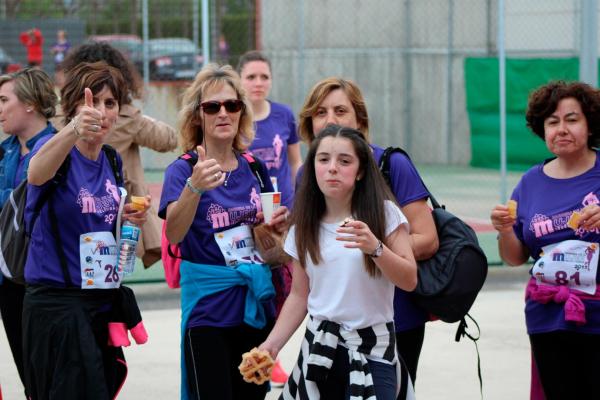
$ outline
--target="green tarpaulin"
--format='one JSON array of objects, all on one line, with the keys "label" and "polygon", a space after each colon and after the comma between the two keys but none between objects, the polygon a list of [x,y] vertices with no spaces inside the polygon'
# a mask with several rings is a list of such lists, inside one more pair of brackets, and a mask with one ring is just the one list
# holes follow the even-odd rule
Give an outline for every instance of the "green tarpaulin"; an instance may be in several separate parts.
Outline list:
[{"label": "green tarpaulin", "polygon": [[[507,148],[507,168],[511,170],[524,170],[551,156],[542,140],[531,132],[526,126],[525,113],[529,94],[536,88],[553,80],[578,80],[579,61],[575,58],[562,59],[506,59],[506,126]],[[472,166],[488,168],[499,168],[500,156],[499,67],[498,58],[466,58],[465,63],[466,101],[471,131]]]}]

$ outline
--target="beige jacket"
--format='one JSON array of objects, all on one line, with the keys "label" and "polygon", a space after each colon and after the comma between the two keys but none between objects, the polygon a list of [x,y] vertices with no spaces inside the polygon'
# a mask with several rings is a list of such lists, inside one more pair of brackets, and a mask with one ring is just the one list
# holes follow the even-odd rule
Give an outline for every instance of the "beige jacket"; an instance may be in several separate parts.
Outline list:
[{"label": "beige jacket", "polygon": [[[115,148],[121,155],[123,162],[123,170],[126,189],[130,195],[142,196],[149,193],[144,177],[144,172],[140,155],[140,146],[149,148],[159,152],[173,151],[177,146],[177,134],[174,128],[165,123],[153,119],[142,114],[140,110],[131,104],[126,104],[121,107],[116,125],[105,142]],[[160,244],[162,223],[154,206],[149,209],[147,221],[142,228],[142,237],[138,246],[137,255],[142,259],[144,266],[148,267],[161,259]],[[52,124],[58,129],[64,127],[62,111],[59,106],[56,116],[52,120]]]}]

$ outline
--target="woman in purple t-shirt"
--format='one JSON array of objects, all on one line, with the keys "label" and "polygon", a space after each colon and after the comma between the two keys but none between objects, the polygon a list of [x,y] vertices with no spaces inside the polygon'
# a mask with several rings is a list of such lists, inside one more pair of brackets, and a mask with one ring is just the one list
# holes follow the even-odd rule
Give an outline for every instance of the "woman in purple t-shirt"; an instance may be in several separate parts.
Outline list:
[{"label": "woman in purple t-shirt", "polygon": [[271,89],[271,65],[269,59],[259,51],[249,51],[240,57],[237,69],[241,77],[242,83],[252,107],[256,129],[256,135],[250,147],[251,152],[265,162],[274,185],[282,194],[282,204],[290,208],[293,202],[294,190],[294,182],[298,169],[302,163],[299,140],[297,136],[295,119],[292,110],[286,105],[267,100]]},{"label": "woman in purple t-shirt", "polygon": [[510,212],[508,205],[496,205],[491,214],[491,221],[498,233],[498,244],[501,257],[509,265],[517,267],[533,257],[534,265],[530,272],[532,276],[527,286],[525,315],[534,361],[547,399],[586,398],[598,398],[596,381],[600,371],[600,297],[598,267],[598,257],[600,238],[600,156],[595,148],[600,142],[600,92],[584,83],[552,82],[537,89],[530,97],[526,117],[528,126],[534,133],[545,141],[547,148],[556,156],[526,171],[514,190],[511,199],[516,202],[516,213]]},{"label": "woman in purple t-shirt", "polygon": [[[251,227],[259,221],[261,180],[266,191],[274,191],[263,163],[255,159],[260,170],[255,172],[243,153],[253,138],[252,113],[237,74],[230,66],[219,67],[213,64],[205,66],[184,94],[182,102],[180,143],[186,156],[197,160],[193,167],[184,159],[176,159],[166,170],[158,216],[166,220],[166,236],[169,242],[179,244],[183,260],[180,267],[182,304],[182,399],[197,398],[218,399],[264,399],[269,384],[256,385],[244,382],[237,368],[243,353],[260,344],[266,337],[273,322],[274,310],[272,300],[274,293],[269,267],[263,263],[253,244]],[[282,206],[273,213],[271,224],[281,233],[286,225],[287,208]]]},{"label": "woman in purple t-shirt", "polygon": [[[26,230],[31,234],[25,268],[26,291],[23,309],[23,355],[26,387],[32,399],[58,398],[105,399],[116,397],[126,377],[126,365],[120,345],[111,340],[119,322],[127,322],[137,341],[144,329],[135,305],[135,300],[130,289],[122,288],[123,269],[117,266],[117,243],[115,236],[119,216],[137,225],[144,224],[146,210],[136,211],[131,204],[124,204],[124,197],[118,188],[122,174],[120,158],[116,153],[112,162],[107,155],[111,151],[103,148],[104,140],[114,127],[123,98],[124,81],[119,71],[103,62],[90,64],[85,62],[68,72],[66,84],[61,91],[61,105],[68,123],[58,133],[41,138],[34,147],[28,170],[27,203],[25,211]],[[123,310],[122,295],[127,297],[127,311],[131,318],[116,315],[118,310]],[[128,335],[123,324],[120,338]]]},{"label": "woman in purple t-shirt", "polygon": [[[307,95],[299,117],[299,134],[307,143],[311,143],[317,133],[329,124],[335,124],[357,129],[369,141],[369,120],[365,101],[358,86],[352,81],[337,77],[330,77],[316,83]],[[438,239],[435,226],[427,201],[429,194],[423,184],[416,169],[407,157],[395,152],[390,159],[391,188],[404,214],[408,218],[410,229],[410,244],[417,261],[429,258],[438,250]],[[408,368],[413,384],[416,379],[418,361],[424,337],[425,323],[429,317],[426,312],[415,305],[410,298],[408,292],[396,288],[394,299],[394,316],[398,350]],[[383,149],[370,143],[377,164],[383,153]]]}]

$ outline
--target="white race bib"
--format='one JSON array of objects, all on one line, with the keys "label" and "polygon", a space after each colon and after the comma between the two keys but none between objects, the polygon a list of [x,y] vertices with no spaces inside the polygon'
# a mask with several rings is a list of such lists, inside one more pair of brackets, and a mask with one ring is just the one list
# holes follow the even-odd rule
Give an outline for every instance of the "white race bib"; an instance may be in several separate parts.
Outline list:
[{"label": "white race bib", "polygon": [[119,287],[123,277],[123,271],[119,271],[117,267],[117,253],[118,251],[115,239],[112,232],[93,232],[80,235],[80,255],[81,277],[82,281],[81,285],[82,289],[110,289]]},{"label": "white race bib", "polygon": [[265,264],[255,247],[250,225],[241,225],[235,228],[220,232],[214,234],[215,239],[223,255],[227,266],[235,266],[239,264]]},{"label": "white race bib", "polygon": [[596,279],[599,255],[599,244],[576,240],[567,240],[562,242],[546,246],[542,248],[543,252],[542,256],[537,260],[532,270],[532,275],[536,278],[538,285],[550,285],[555,286],[566,285],[573,289],[592,295],[596,293]]}]

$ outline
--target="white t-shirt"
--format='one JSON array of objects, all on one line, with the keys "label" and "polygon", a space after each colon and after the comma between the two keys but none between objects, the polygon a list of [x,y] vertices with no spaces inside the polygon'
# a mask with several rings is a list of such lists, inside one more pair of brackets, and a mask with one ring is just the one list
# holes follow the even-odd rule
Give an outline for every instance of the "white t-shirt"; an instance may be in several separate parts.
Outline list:
[{"label": "white t-shirt", "polygon": [[[365,268],[362,250],[344,248],[344,242],[335,239],[338,235],[336,231],[342,221],[335,223],[321,223],[320,238],[321,262],[317,265],[313,264],[311,257],[307,254],[306,261],[306,270],[309,280],[308,313],[314,317],[335,322],[350,330],[362,328],[392,321],[394,313],[393,305],[394,291],[394,284],[384,276],[370,277]],[[399,208],[391,201],[385,201],[386,227],[385,231],[386,237],[402,224],[401,229],[408,229],[408,222]],[[295,242],[295,226],[291,226],[285,242],[284,249],[293,259],[299,259]]]}]

